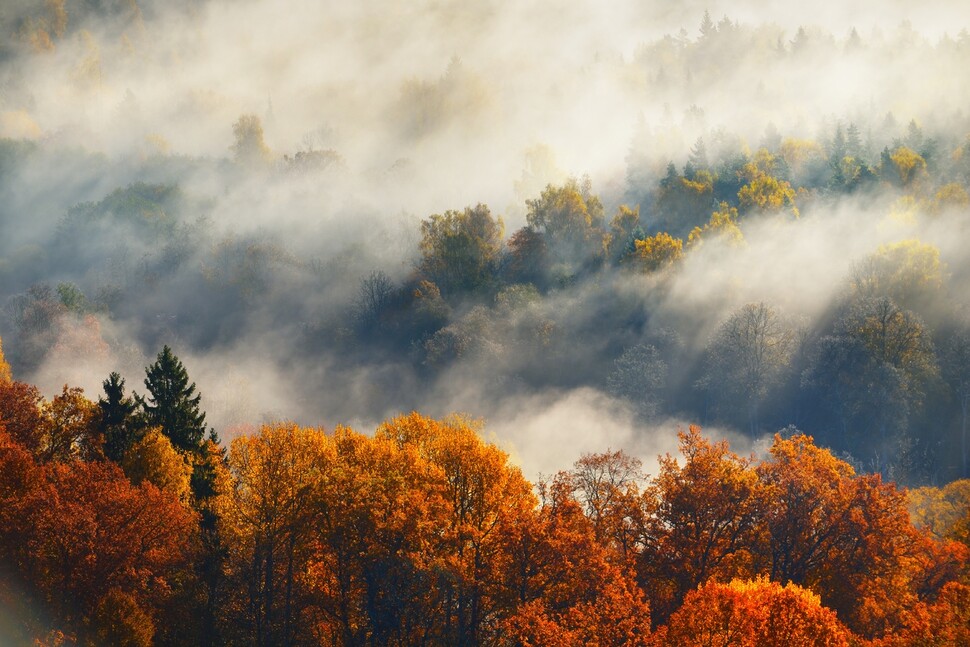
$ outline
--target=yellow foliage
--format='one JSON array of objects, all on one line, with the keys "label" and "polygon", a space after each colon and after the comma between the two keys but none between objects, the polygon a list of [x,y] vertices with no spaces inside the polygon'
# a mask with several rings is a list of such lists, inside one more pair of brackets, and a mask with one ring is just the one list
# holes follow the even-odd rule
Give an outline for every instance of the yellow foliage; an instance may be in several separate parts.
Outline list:
[{"label": "yellow foliage", "polygon": [[914,525],[927,530],[939,539],[952,539],[970,544],[970,538],[966,533],[969,528],[967,522],[970,517],[970,479],[962,479],[950,483],[943,488],[929,487],[916,488],[908,492],[910,512]]},{"label": "yellow foliage", "polygon": [[737,208],[729,206],[726,202],[721,202],[718,209],[712,213],[710,221],[702,227],[696,227],[689,233],[687,245],[691,247],[702,244],[705,237],[712,237],[733,246],[741,246],[745,243],[743,234],[737,224],[738,220]]},{"label": "yellow foliage", "polygon": [[12,381],[12,374],[10,366],[5,359],[2,348],[2,340],[0,340],[0,383],[8,383]]},{"label": "yellow foliage", "polygon": [[642,271],[651,272],[671,265],[683,256],[683,240],[672,237],[665,232],[660,232],[654,236],[635,241],[635,260]]},{"label": "yellow foliage", "polygon": [[910,305],[913,300],[918,300],[939,290],[943,283],[944,267],[940,259],[940,251],[934,245],[922,242],[917,239],[909,239],[898,242],[882,245],[858,266],[853,277],[853,287],[861,294],[868,296],[888,296],[900,304]]},{"label": "yellow foliage", "polygon": [[763,174],[752,179],[749,183],[742,187],[738,194],[741,211],[759,210],[769,212],[778,212],[787,207],[796,218],[800,215],[795,204],[795,192],[787,181],[779,180],[772,176]]},{"label": "yellow foliage", "polygon": [[890,157],[896,177],[901,185],[908,186],[925,176],[926,172],[926,162],[918,153],[902,145],[894,151]]},{"label": "yellow foliage", "polygon": [[787,138],[781,143],[780,150],[780,155],[793,172],[798,172],[803,166],[811,161],[824,158],[824,152],[821,146],[817,142],[810,140]]},{"label": "yellow foliage", "polygon": [[122,468],[131,481],[137,485],[147,480],[160,489],[173,495],[185,503],[189,498],[192,467],[174,447],[171,442],[162,432],[160,428],[153,428],[148,431],[143,438],[133,445],[126,453],[122,460]]},{"label": "yellow foliage", "polygon": [[970,204],[970,196],[964,188],[958,183],[949,183],[941,187],[935,195],[930,206],[931,213],[938,214],[951,210],[960,209],[966,209]]}]

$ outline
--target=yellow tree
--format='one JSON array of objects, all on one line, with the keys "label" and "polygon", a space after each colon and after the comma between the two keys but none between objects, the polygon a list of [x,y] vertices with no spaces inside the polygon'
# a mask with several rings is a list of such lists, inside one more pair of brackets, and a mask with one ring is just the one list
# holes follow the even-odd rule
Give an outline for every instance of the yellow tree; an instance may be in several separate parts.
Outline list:
[{"label": "yellow tree", "polygon": [[6,360],[2,348],[2,340],[0,340],[0,382],[4,383],[8,383],[12,381],[12,374],[10,366]]},{"label": "yellow tree", "polygon": [[442,591],[446,613],[443,642],[451,644],[476,644],[485,639],[488,628],[510,611],[501,604],[501,585],[492,577],[504,558],[502,537],[530,515],[535,505],[535,497],[519,469],[509,464],[507,454],[496,446],[484,442],[479,436],[474,423],[460,417],[440,423],[413,413],[384,423],[377,431],[377,437],[392,439],[401,446],[413,445],[420,456],[441,470],[448,515],[443,556],[449,564],[453,577]]},{"label": "yellow tree", "polygon": [[636,240],[634,257],[636,265],[641,271],[648,272],[657,271],[670,266],[683,257],[683,241],[673,237],[664,232],[660,232],[643,240]]},{"label": "yellow tree", "polygon": [[61,393],[49,402],[43,403],[41,407],[41,422],[39,428],[41,443],[39,458],[44,461],[59,460],[67,460],[80,457],[91,458],[101,456],[100,437],[96,430],[100,417],[100,410],[97,404],[86,399],[83,394],[83,389],[76,387],[70,388],[65,385]]},{"label": "yellow tree", "polygon": [[136,486],[147,480],[164,492],[168,492],[186,504],[189,500],[192,467],[183,455],[176,450],[169,439],[156,427],[147,431],[144,436],[129,449],[122,458],[121,466],[128,477]]},{"label": "yellow tree", "polygon": [[738,225],[738,210],[722,201],[716,211],[712,212],[709,222],[702,227],[695,227],[689,234],[687,242],[688,247],[700,246],[707,240],[716,240],[732,246],[744,246],[744,237]]},{"label": "yellow tree", "polygon": [[259,644],[289,644],[298,629],[300,584],[297,576],[303,569],[319,509],[316,505],[325,471],[333,461],[333,448],[322,430],[287,424],[262,426],[257,435],[237,437],[231,444],[228,460],[234,479],[233,486],[220,494],[217,502],[225,535],[230,541],[229,565],[245,597],[240,609],[245,609],[251,637]]}]

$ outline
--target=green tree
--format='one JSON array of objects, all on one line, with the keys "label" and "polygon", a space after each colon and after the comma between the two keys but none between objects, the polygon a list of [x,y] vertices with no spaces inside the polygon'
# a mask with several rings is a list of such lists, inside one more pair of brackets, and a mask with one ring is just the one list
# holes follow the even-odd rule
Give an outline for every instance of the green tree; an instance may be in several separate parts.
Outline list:
[{"label": "green tree", "polygon": [[99,430],[103,439],[103,451],[108,458],[119,463],[129,448],[137,441],[141,425],[136,423],[135,416],[137,405],[133,399],[126,396],[124,390],[125,380],[116,372],[112,372],[103,383],[104,397],[99,398],[98,404],[101,414],[99,425]]},{"label": "green tree", "polygon": [[504,234],[504,225],[501,218],[494,219],[486,205],[480,204],[473,208],[468,207],[461,211],[451,211],[433,215],[421,225],[422,239],[420,246],[422,257],[419,268],[423,274],[433,281],[446,293],[479,289],[487,285],[495,272]]},{"label": "green tree", "polygon": [[145,384],[150,395],[146,398],[136,395],[136,402],[142,407],[147,425],[160,427],[176,448],[186,451],[199,452],[206,429],[204,412],[200,410],[201,394],[196,394],[196,386],[194,382],[190,384],[187,372],[182,363],[166,344],[158,355],[155,363],[146,368]]}]

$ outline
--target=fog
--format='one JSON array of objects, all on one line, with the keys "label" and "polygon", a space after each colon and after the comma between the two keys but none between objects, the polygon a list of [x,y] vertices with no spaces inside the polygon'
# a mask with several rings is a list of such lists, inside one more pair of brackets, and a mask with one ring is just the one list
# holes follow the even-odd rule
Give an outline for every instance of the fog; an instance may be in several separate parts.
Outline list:
[{"label": "fog", "polygon": [[[17,376],[53,395],[67,382],[95,397],[108,372],[118,369],[139,392],[144,370],[164,343],[171,345],[199,386],[209,421],[227,440],[240,430],[281,418],[330,427],[345,422],[368,431],[386,417],[415,409],[437,417],[456,411],[486,419],[486,429],[532,477],[568,467],[581,453],[623,447],[648,461],[676,447],[676,430],[697,421],[747,451],[759,442],[691,409],[706,348],[721,323],[744,303],[769,302],[810,332],[826,322],[858,263],[884,245],[915,238],[940,249],[949,298],[958,310],[968,302],[958,280],[969,273],[965,212],[928,217],[925,205],[908,206],[894,188],[852,196],[799,197],[801,218],[744,218],[742,248],[706,243],[664,275],[601,274],[543,293],[542,299],[504,311],[491,300],[450,300],[443,329],[462,340],[457,358],[436,360],[425,337],[394,341],[355,334],[354,314],[361,280],[380,269],[397,288],[410,289],[420,255],[421,221],[436,213],[483,203],[504,220],[506,238],[526,223],[527,203],[551,183],[587,176],[609,219],[620,204],[639,204],[643,230],[653,235],[661,218],[653,196],[669,162],[683,168],[698,137],[704,139],[712,163],[755,151],[773,135],[830,145],[835,126],[858,126],[866,159],[877,165],[880,151],[911,134],[911,121],[944,163],[970,133],[969,8],[958,2],[822,2],[791,7],[767,2],[495,2],[345,3],[244,1],[105,3],[65,2],[66,23],[59,28],[49,3],[21,0],[0,11],[0,136],[8,143],[0,162],[0,295],[6,303],[0,332]],[[642,342],[668,349],[669,389],[663,415],[645,417],[607,391],[608,377],[622,351]],[[91,305],[52,316],[27,331],[22,303],[30,286],[75,284]],[[264,147],[246,158],[234,128],[244,114],[259,118]],[[178,187],[162,197],[112,193],[137,183]],[[701,34],[706,10],[714,31]]]}]

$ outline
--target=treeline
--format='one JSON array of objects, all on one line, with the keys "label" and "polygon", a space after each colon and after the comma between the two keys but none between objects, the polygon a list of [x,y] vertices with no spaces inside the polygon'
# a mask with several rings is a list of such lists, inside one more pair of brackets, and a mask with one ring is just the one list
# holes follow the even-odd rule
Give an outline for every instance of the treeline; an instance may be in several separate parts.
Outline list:
[{"label": "treeline", "polygon": [[[910,483],[941,483],[970,474],[968,431],[970,326],[962,262],[948,267],[936,247],[915,237],[928,228],[949,222],[970,205],[970,148],[929,135],[914,123],[864,135],[853,123],[839,124],[818,141],[786,138],[770,130],[754,153],[740,141],[696,142],[680,170],[671,162],[651,187],[642,183],[644,158],[631,154],[627,198],[609,213],[587,179],[549,185],[526,204],[525,227],[506,233],[504,220],[482,204],[426,217],[404,272],[380,250],[396,243],[388,229],[370,234],[374,247],[349,240],[344,250],[324,258],[295,253],[280,236],[219,236],[205,218],[193,218],[210,206],[204,198],[187,195],[175,185],[137,183],[69,209],[51,237],[48,251],[32,245],[10,250],[0,267],[0,280],[12,295],[3,308],[17,374],[29,374],[47,363],[105,357],[130,342],[103,328],[105,320],[125,321],[141,346],[176,336],[199,351],[240,342],[257,329],[289,329],[279,360],[307,375],[294,386],[301,401],[321,398],[306,357],[326,357],[334,367],[366,366],[377,387],[353,394],[360,409],[378,415],[421,400],[441,376],[458,373],[495,401],[508,394],[501,384],[528,390],[593,386],[625,399],[641,420],[672,416],[742,429],[753,437],[793,423],[859,466]],[[702,304],[672,312],[668,296],[694,258],[714,258],[726,269],[744,253],[751,230],[772,222],[790,223],[792,233],[828,210],[864,208],[882,213],[908,234],[882,245],[874,243],[839,284],[822,286],[829,299],[820,316],[808,320],[771,302],[772,295],[725,312],[723,303]],[[250,157],[268,155],[256,117],[237,122],[235,151],[241,156],[227,173],[244,173]],[[263,173],[286,186],[300,162],[294,157]],[[337,392],[325,407],[345,419],[358,414]],[[12,166],[42,153],[34,147],[5,148]],[[296,176],[328,178],[335,170],[311,165]],[[45,283],[49,276],[79,276],[79,282]]]},{"label": "treeline", "polygon": [[[876,474],[861,474],[798,431],[785,431],[760,458],[739,456],[693,427],[680,433],[680,456],[661,456],[658,474],[648,479],[637,459],[616,450],[585,455],[570,468],[536,485],[526,481],[504,451],[480,438],[480,423],[457,417],[437,421],[415,413],[388,420],[369,436],[341,426],[329,432],[285,423],[267,425],[234,439],[227,452],[206,429],[198,398],[182,364],[166,347],[146,372],[146,396],[127,397],[119,375],[109,376],[99,403],[71,388],[47,402],[31,385],[0,379],[0,631],[11,642],[51,645],[659,645],[759,644],[910,646],[965,644],[968,639],[970,492],[965,481],[908,495]],[[914,526],[907,506],[914,506],[921,528]]]}]

